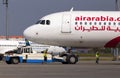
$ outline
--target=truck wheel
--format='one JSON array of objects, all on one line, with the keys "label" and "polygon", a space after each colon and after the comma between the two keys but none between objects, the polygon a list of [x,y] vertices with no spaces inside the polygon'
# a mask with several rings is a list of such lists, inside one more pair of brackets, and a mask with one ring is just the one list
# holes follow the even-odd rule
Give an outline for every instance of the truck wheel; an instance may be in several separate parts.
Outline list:
[{"label": "truck wheel", "polygon": [[0,61],[2,61],[4,56],[4,55],[1,54],[0,57]]},{"label": "truck wheel", "polygon": [[11,58],[11,63],[14,64],[18,64],[19,63],[19,59],[17,58]]},{"label": "truck wheel", "polygon": [[64,60],[65,61],[61,63],[63,64],[68,64],[67,60],[68,56],[69,55],[62,55],[62,56]]},{"label": "truck wheel", "polygon": [[11,64],[11,61],[6,61],[7,64]]},{"label": "truck wheel", "polygon": [[69,55],[67,59],[68,63],[71,64],[76,64],[78,60],[78,57],[74,55]]}]

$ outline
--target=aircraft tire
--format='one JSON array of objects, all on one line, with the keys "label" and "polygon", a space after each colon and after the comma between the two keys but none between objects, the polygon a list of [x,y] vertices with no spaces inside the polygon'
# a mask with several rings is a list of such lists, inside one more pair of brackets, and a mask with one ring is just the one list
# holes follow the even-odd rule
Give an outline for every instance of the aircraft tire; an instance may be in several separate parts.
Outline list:
[{"label": "aircraft tire", "polygon": [[78,61],[78,57],[74,55],[69,55],[67,59],[68,63],[71,64],[76,64]]}]

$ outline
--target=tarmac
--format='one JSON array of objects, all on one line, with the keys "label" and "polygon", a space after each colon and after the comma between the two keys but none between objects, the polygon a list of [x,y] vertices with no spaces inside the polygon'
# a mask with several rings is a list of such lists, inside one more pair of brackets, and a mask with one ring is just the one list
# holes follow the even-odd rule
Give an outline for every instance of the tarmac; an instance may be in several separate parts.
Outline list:
[{"label": "tarmac", "polygon": [[100,63],[99,64],[95,64],[95,61],[80,61],[76,64],[64,64],[58,63],[42,64],[32,64],[28,63],[30,64],[25,63],[17,64],[13,64],[9,65],[3,62],[0,62],[0,78],[120,78],[120,61],[100,61]]}]

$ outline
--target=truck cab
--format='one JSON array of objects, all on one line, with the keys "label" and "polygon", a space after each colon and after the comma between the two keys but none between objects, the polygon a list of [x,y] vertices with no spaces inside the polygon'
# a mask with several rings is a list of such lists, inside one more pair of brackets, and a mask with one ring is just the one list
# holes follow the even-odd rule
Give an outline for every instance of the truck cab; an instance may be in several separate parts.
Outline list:
[{"label": "truck cab", "polygon": [[[6,63],[9,64],[16,64],[25,62],[26,63],[43,63],[44,61],[44,57],[43,53],[39,53],[33,52],[31,46],[26,46],[22,47],[19,47],[17,50],[6,52],[4,56],[5,58]],[[47,54],[47,63],[49,63],[53,61],[52,59],[52,55],[51,54]]]}]

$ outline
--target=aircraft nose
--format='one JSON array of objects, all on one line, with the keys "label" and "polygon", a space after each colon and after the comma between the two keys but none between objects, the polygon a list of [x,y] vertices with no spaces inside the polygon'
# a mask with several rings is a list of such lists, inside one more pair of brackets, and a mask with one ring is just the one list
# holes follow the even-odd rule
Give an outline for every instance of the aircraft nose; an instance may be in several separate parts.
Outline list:
[{"label": "aircraft nose", "polygon": [[31,39],[32,37],[32,27],[29,27],[25,29],[23,33],[23,34],[26,39]]}]

